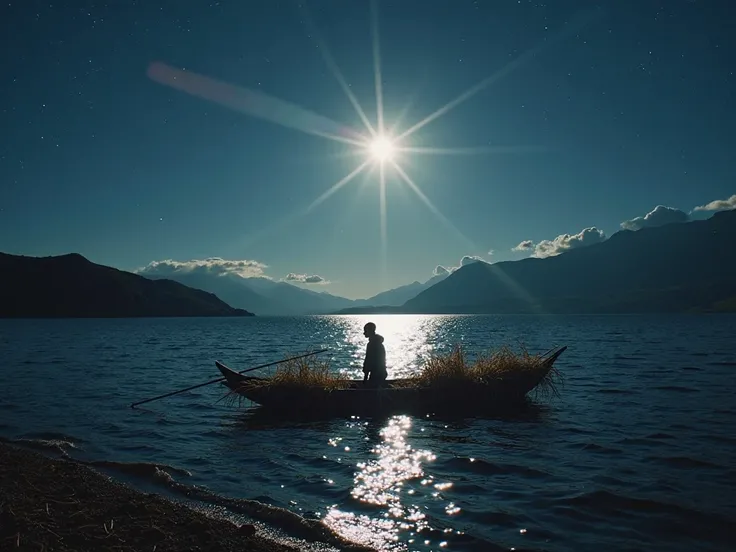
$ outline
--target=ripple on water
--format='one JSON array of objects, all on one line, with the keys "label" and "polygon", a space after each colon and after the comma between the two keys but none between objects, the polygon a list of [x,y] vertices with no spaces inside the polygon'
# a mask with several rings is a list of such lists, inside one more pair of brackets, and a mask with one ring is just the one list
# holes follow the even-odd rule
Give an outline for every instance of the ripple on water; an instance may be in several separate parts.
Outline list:
[{"label": "ripple on water", "polygon": [[470,457],[457,457],[443,461],[443,468],[451,470],[458,473],[471,473],[489,476],[492,475],[503,475],[512,474],[527,478],[535,478],[546,477],[549,475],[547,472],[524,465],[508,464],[497,462],[493,462],[482,459]]}]

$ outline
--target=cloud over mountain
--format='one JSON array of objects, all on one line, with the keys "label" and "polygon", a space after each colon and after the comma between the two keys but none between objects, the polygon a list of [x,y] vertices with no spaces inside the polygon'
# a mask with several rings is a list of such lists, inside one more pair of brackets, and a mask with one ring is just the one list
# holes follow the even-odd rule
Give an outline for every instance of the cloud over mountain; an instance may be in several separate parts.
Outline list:
[{"label": "cloud over mountain", "polygon": [[537,258],[544,258],[557,255],[569,250],[587,246],[602,242],[606,239],[605,233],[601,230],[594,227],[590,227],[582,230],[576,234],[562,234],[551,240],[542,240],[536,244],[531,240],[525,240],[521,242],[511,250],[515,252],[533,251],[531,256]]},{"label": "cloud over mountain", "polygon": [[[576,234],[562,234],[551,240],[542,240],[536,244],[533,240],[524,240],[510,250],[514,252],[521,252],[532,251],[531,257],[544,258],[556,255],[572,249],[584,247],[605,241],[607,237],[603,231],[595,227],[589,227]],[[679,209],[662,205],[658,205],[645,215],[626,220],[620,223],[621,228],[625,230],[636,231],[644,228],[657,227],[675,223],[689,222],[691,218],[689,214]],[[712,201],[704,205],[695,207],[692,212],[701,211],[718,211],[736,209],[736,194],[726,199]]]},{"label": "cloud over mountain", "polygon": [[661,205],[657,205],[654,209],[642,217],[640,216],[629,220],[623,221],[620,225],[623,229],[635,231],[639,230],[643,228],[661,226],[672,223],[688,222],[690,216],[682,210]]},{"label": "cloud over mountain", "polygon": [[324,285],[330,282],[321,276],[317,275],[298,274],[294,273],[289,273],[284,279],[284,281],[289,282],[293,282],[305,284],[319,284]]},{"label": "cloud over mountain", "polygon": [[146,275],[164,276],[179,273],[194,273],[216,275],[234,274],[246,278],[258,277],[263,278],[270,278],[264,272],[268,265],[254,260],[229,260],[215,257],[200,260],[178,261],[170,259],[157,261],[153,261],[144,267],[138,269],[134,272]]},{"label": "cloud over mountain", "polygon": [[736,209],[736,194],[735,194],[724,200],[715,200],[701,206],[696,206],[693,211],[720,211],[725,210]]},{"label": "cloud over mountain", "polygon": [[562,234],[551,240],[543,240],[536,244],[532,257],[543,258],[558,255],[569,250],[577,248],[584,247],[599,243],[606,239],[605,233],[595,227],[588,227],[576,234]]},{"label": "cloud over mountain", "polygon": [[466,255],[462,257],[458,266],[444,267],[446,266],[440,265],[436,266],[433,272],[433,278],[441,275],[448,275],[462,267],[476,262],[487,262],[482,257],[473,255]]},{"label": "cloud over mountain", "polygon": [[456,267],[456,269],[476,262],[486,262],[481,257],[477,256],[472,256],[466,255],[461,258],[460,265],[459,267]]},{"label": "cloud over mountain", "polygon": [[512,251],[517,252],[528,251],[533,249],[534,248],[534,244],[533,240],[524,240],[512,249]]}]

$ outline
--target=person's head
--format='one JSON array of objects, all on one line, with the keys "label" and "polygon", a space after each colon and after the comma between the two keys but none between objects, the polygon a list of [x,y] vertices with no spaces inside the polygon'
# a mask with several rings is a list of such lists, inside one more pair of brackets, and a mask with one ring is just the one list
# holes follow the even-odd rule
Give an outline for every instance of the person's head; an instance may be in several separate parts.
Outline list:
[{"label": "person's head", "polygon": [[364,336],[366,337],[370,337],[376,334],[376,327],[375,323],[371,322],[369,322],[365,324],[364,329]]}]

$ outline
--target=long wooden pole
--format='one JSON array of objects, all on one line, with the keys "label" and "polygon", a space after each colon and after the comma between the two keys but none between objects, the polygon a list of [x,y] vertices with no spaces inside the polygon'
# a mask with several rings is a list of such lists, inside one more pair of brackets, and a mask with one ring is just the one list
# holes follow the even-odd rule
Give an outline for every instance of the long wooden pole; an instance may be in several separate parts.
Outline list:
[{"label": "long wooden pole", "polygon": [[[225,380],[226,378],[222,377],[183,389],[171,392],[158,396],[140,401],[131,404],[131,408],[149,402],[164,398],[188,391],[192,390]],[[277,361],[264,364],[237,372],[240,374],[271,366],[277,365],[282,363],[307,357],[312,356],[329,350],[326,348],[320,350],[293,357],[284,359]]]}]

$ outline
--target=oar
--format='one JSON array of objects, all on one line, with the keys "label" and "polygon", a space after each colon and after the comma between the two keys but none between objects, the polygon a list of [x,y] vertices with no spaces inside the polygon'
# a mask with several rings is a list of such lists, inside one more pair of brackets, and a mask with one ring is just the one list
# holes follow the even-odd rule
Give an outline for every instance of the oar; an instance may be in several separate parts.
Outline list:
[{"label": "oar", "polygon": [[[218,382],[223,381],[227,378],[222,377],[183,389],[167,393],[162,395],[147,399],[131,404],[131,408],[149,402],[164,398],[188,391],[212,384]],[[240,374],[271,366],[277,365],[286,362],[312,356],[329,350],[326,348],[309,353],[264,364],[238,372]]]}]

